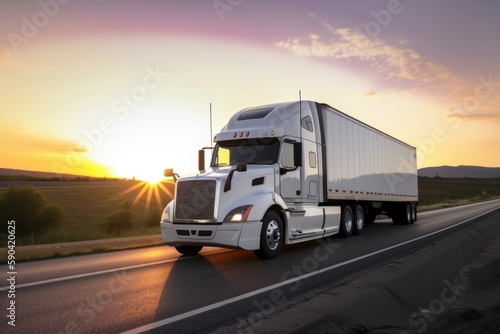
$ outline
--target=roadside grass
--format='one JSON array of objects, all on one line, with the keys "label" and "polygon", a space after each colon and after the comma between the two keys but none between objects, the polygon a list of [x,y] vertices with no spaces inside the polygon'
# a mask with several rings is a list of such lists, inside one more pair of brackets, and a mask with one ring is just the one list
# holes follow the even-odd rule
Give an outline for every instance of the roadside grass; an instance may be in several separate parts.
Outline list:
[{"label": "roadside grass", "polygon": [[462,178],[458,179],[446,178],[437,178],[419,177],[418,181],[419,189],[419,210],[429,210],[466,204],[500,198],[500,178],[492,179],[480,179]]}]

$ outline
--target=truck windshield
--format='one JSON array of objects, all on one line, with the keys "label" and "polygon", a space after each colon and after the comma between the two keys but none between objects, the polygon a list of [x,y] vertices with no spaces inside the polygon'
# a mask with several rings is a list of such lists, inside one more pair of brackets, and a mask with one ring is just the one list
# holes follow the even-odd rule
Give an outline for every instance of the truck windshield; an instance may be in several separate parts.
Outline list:
[{"label": "truck windshield", "polygon": [[220,167],[232,165],[236,165],[239,163],[245,162],[248,164],[260,164],[269,165],[277,163],[279,151],[279,142],[277,138],[258,138],[254,139],[247,139],[223,141],[218,142],[215,147],[214,153],[212,158],[211,167]]}]

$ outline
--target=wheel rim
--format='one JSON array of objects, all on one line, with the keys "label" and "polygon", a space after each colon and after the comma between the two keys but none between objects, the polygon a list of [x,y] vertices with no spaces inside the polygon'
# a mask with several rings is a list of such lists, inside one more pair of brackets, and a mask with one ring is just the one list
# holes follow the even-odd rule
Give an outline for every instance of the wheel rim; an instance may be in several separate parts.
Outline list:
[{"label": "wheel rim", "polygon": [[406,207],[406,211],[407,221],[410,222],[411,222],[411,216],[412,216],[410,204],[409,206],[407,203]]},{"label": "wheel rim", "polygon": [[346,212],[344,222],[345,229],[347,232],[351,230],[352,229],[353,221],[352,216],[350,212]]},{"label": "wheel rim", "polygon": [[267,244],[270,250],[274,250],[278,248],[280,242],[281,236],[281,234],[278,223],[274,220],[273,220],[268,224],[267,228],[266,235]]}]

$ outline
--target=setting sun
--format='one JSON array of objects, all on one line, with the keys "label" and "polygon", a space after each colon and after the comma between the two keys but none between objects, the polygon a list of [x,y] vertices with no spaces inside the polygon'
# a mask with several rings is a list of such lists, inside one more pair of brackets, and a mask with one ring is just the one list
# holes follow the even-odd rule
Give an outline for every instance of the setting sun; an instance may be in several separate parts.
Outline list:
[{"label": "setting sun", "polygon": [[[209,137],[209,124],[200,124],[188,116],[197,110],[185,110],[172,103],[154,106],[155,98],[147,104],[135,110],[123,118],[118,117],[109,121],[112,125],[107,133],[101,137],[100,142],[88,151],[90,160],[109,167],[114,176],[118,177],[133,178],[151,183],[156,183],[164,179],[163,172],[165,168],[174,168],[184,174],[193,170],[196,166],[197,148],[207,144]],[[186,116],[186,119],[179,117],[171,117],[172,112]]]}]

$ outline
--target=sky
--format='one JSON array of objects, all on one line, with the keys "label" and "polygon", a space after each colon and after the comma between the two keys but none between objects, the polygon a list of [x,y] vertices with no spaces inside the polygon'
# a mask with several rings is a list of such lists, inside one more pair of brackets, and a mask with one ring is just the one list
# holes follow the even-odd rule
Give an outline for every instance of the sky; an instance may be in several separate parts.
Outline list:
[{"label": "sky", "polygon": [[210,105],[212,109],[213,136],[217,133],[235,112],[247,107],[298,99],[300,89],[302,98],[328,104],[417,148],[417,167],[459,165],[500,166],[500,19],[500,2],[495,0],[418,0],[326,1],[206,0],[151,1],[40,0],[36,1],[1,1],[0,9],[0,167],[97,176],[136,178],[146,180],[162,178],[164,168],[172,168],[182,175],[197,171],[197,149],[211,145]]}]

